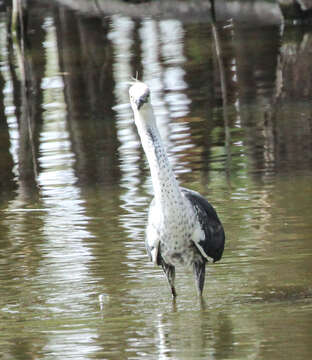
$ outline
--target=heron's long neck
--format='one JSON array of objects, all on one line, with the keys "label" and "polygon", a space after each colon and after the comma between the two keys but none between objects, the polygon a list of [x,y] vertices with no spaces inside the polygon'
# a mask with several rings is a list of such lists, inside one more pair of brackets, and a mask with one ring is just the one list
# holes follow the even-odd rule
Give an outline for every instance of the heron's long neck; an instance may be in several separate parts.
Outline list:
[{"label": "heron's long neck", "polygon": [[[141,140],[143,148],[147,157],[151,173],[155,199],[161,206],[165,207],[168,202],[179,199],[182,195],[179,186],[169,162],[168,157],[155,122],[151,108],[147,108],[136,114],[136,123]],[[142,117],[152,117],[152,121],[144,121]]]}]

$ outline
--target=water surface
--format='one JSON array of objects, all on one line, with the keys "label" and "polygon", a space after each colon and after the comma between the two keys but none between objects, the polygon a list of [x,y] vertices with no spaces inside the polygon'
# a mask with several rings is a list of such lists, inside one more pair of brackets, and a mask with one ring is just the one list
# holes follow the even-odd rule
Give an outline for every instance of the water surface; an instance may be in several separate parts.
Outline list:
[{"label": "water surface", "polygon": [[[3,358],[18,359],[302,359],[311,358],[312,306],[311,260],[312,136],[311,77],[310,54],[312,43],[311,29],[298,26],[262,25],[225,21],[201,23],[177,19],[131,18],[121,14],[99,18],[85,16],[66,8],[34,2],[30,8],[26,50],[8,35],[8,13],[0,13],[0,84],[1,90],[0,115],[1,136],[0,155],[0,352]],[[128,100],[127,83],[136,72],[149,84],[159,128],[180,183],[205,195],[217,210],[225,228],[227,241],[222,262],[208,266],[203,304],[198,300],[191,270],[177,269],[177,302],[173,303],[162,271],[148,262],[143,242],[146,211],[153,192],[149,172],[134,124]]]}]

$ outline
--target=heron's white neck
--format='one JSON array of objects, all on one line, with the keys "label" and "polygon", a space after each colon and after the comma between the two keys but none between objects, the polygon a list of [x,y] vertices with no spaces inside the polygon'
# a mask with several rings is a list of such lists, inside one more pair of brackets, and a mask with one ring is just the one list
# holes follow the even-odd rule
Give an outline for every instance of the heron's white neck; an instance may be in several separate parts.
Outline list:
[{"label": "heron's white neck", "polygon": [[139,111],[134,112],[135,121],[141,141],[144,150],[149,164],[152,180],[155,198],[156,202],[162,207],[164,211],[169,202],[179,200],[182,196],[179,186],[172,169],[158,130],[156,124],[154,115],[150,104],[147,104]]}]

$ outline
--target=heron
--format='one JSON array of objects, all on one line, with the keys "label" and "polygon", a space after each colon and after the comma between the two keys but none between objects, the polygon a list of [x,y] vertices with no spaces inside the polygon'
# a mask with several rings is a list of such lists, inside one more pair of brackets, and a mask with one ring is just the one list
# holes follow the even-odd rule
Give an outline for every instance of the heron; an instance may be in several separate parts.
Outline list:
[{"label": "heron", "polygon": [[172,297],[176,299],[177,293],[175,287],[175,269],[179,264],[193,269],[198,296],[202,299],[205,277],[206,262],[215,262],[221,259],[223,253],[225,241],[225,233],[221,222],[213,206],[202,196],[197,192],[179,186],[157,127],[156,121],[150,99],[150,88],[144,83],[136,79],[129,88],[129,96],[136,126],[150,169],[154,196],[150,204],[145,235],[145,241],[146,249],[150,259],[155,265],[161,266],[167,278],[171,291]]}]

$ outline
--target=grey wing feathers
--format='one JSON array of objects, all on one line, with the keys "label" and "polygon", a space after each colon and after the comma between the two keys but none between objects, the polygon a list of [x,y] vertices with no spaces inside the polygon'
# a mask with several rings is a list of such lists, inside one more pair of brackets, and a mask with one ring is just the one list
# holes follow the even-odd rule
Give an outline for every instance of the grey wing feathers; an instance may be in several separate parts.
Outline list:
[{"label": "grey wing feathers", "polygon": [[195,210],[197,214],[198,219],[205,234],[205,239],[200,241],[199,244],[208,256],[214,259],[214,262],[220,260],[222,256],[224,248],[225,240],[225,235],[223,227],[213,206],[203,197],[197,192],[182,188],[182,192],[185,196],[191,203]]}]

